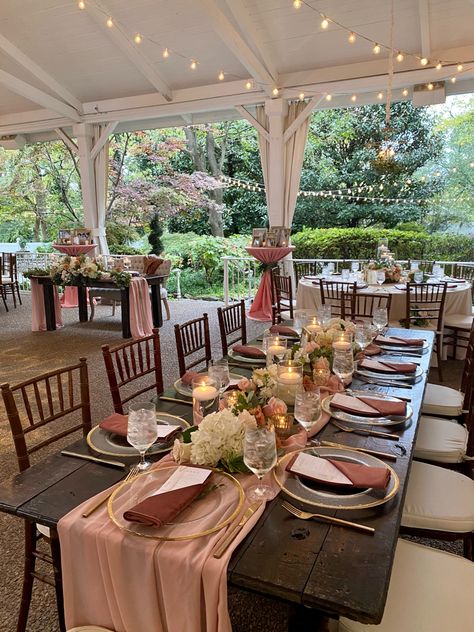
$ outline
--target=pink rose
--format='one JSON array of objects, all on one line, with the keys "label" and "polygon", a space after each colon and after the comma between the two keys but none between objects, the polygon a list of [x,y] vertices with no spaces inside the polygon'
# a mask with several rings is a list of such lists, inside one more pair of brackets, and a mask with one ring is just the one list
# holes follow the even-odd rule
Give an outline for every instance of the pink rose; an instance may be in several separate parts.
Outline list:
[{"label": "pink rose", "polygon": [[314,362],[313,367],[315,370],[319,370],[330,371],[330,367],[328,359],[324,357],[320,357]]},{"label": "pink rose", "polygon": [[248,391],[255,390],[255,386],[252,380],[250,380],[247,378],[242,378],[238,383],[237,385],[239,390],[246,392]]},{"label": "pink rose", "polygon": [[263,412],[266,417],[270,417],[274,415],[281,414],[287,414],[287,405],[281,400],[275,397],[271,397],[267,404],[263,408]]},{"label": "pink rose", "polygon": [[320,347],[315,341],[311,341],[307,343],[303,351],[304,351],[305,354],[309,354],[316,350],[320,348]]}]

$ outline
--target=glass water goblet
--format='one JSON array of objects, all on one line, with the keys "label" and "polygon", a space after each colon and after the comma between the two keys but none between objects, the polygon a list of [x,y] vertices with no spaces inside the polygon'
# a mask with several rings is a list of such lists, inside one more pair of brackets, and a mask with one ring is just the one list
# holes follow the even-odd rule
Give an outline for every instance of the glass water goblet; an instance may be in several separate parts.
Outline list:
[{"label": "glass water goblet", "polygon": [[378,270],[376,274],[376,278],[377,284],[381,286],[385,281],[386,280],[385,271],[383,270]]},{"label": "glass water goblet", "polygon": [[414,282],[418,284],[423,282],[423,272],[419,270],[415,270],[414,272],[413,279],[414,277]]},{"label": "glass water goblet", "polygon": [[320,388],[318,388],[312,391],[306,391],[302,389],[297,392],[295,397],[294,416],[298,422],[306,431],[310,431],[319,420],[321,413]]},{"label": "glass water goblet", "polygon": [[333,354],[333,364],[332,369],[334,374],[341,380],[343,384],[347,384],[351,382],[354,371],[354,360],[352,351],[335,351]]},{"label": "glass water goblet", "polygon": [[274,430],[262,427],[256,429],[248,430],[245,435],[244,442],[243,457],[245,465],[256,475],[259,480],[257,484],[248,489],[246,495],[250,502],[262,501],[273,498],[273,492],[271,487],[262,483],[263,476],[270,471],[275,466],[277,459],[276,443]]},{"label": "glass water goblet", "polygon": [[145,453],[153,444],[157,440],[158,434],[158,427],[156,417],[155,404],[149,402],[130,405],[129,409],[127,431],[127,441],[140,453],[140,461],[137,467],[142,471],[148,469],[152,464],[145,460]]},{"label": "glass water goblet", "polygon": [[356,327],[354,339],[363,352],[372,341],[373,337],[373,333],[370,327],[366,324],[357,324]]},{"label": "glass water goblet", "polygon": [[382,333],[384,329],[388,323],[388,316],[386,308],[376,308],[373,313],[372,322],[377,329],[378,333]]},{"label": "glass water goblet", "polygon": [[332,306],[327,304],[320,306],[317,313],[318,317],[319,323],[325,331],[329,325],[332,315]]},{"label": "glass water goblet", "polygon": [[222,395],[230,383],[229,365],[227,359],[221,359],[216,361],[212,361],[208,369],[208,374],[211,379],[215,380],[218,386],[220,394]]}]

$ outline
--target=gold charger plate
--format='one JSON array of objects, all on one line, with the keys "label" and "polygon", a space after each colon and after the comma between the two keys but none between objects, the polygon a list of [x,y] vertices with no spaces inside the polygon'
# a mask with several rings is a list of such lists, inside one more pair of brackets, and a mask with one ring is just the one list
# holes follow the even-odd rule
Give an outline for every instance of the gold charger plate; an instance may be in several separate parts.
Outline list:
[{"label": "gold charger plate", "polygon": [[[356,510],[369,508],[384,504],[397,494],[399,487],[399,479],[397,474],[389,465],[375,457],[349,448],[325,447],[308,447],[286,454],[280,458],[273,471],[273,475],[284,496],[298,501],[307,508],[318,507],[333,509]],[[332,489],[310,481],[292,473],[287,473],[285,469],[289,460],[297,452],[303,452],[324,458],[332,458],[369,466],[384,467],[390,470],[390,480],[386,490],[376,490],[371,488],[351,490]]]},{"label": "gold charger plate", "polygon": [[[147,526],[127,521],[123,517],[123,512],[140,502],[155,492],[162,485],[177,468],[178,463],[153,469],[140,475],[136,478],[122,483],[113,493],[108,502],[108,515],[115,525],[127,533],[144,538],[167,541],[178,541],[194,539],[208,535],[221,530],[235,519],[243,506],[245,495],[241,484],[230,474],[211,468],[212,472],[208,480],[208,484],[214,487],[202,498],[197,498],[175,518],[174,522],[160,527]],[[225,503],[225,492],[230,492],[231,497],[223,513],[223,507]],[[212,527],[204,528],[203,522],[212,523]]]},{"label": "gold charger plate", "polygon": [[[128,443],[126,438],[120,436],[103,430],[97,425],[89,431],[86,440],[90,448],[99,453],[111,456],[124,457],[133,457],[137,456],[137,450]],[[156,414],[158,424],[165,425],[180,425],[184,430],[191,426],[184,418],[170,414],[157,411]],[[176,437],[178,436],[174,435],[171,441],[156,441],[147,451],[147,455],[159,454],[170,450]]]}]

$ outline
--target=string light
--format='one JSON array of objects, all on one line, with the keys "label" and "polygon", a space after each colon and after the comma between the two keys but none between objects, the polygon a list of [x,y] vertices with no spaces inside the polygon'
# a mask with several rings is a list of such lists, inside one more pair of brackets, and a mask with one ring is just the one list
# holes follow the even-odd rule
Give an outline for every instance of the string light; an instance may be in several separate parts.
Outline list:
[{"label": "string light", "polygon": [[278,96],[279,92],[278,88],[276,87],[274,88],[273,88],[272,92],[273,96]]},{"label": "string light", "polygon": [[432,91],[434,88],[434,84],[430,82],[427,86],[428,90]]},{"label": "string light", "polygon": [[404,55],[399,51],[397,54],[396,58],[398,62],[402,62],[404,59]]},{"label": "string light", "polygon": [[109,16],[106,22],[107,26],[110,28],[112,28],[114,24],[112,19],[113,18]]},{"label": "string light", "polygon": [[377,43],[376,42],[373,48],[373,53],[377,55],[381,52],[381,48],[379,44]]},{"label": "string light", "polygon": [[327,94],[325,98],[328,102],[332,100],[332,96],[331,94]]},{"label": "string light", "polygon": [[403,89],[402,94],[404,97],[408,96],[408,91],[405,87],[405,89]]},{"label": "string light", "polygon": [[459,63],[457,66],[457,71],[460,72],[463,70],[463,64]]},{"label": "string light", "polygon": [[329,20],[325,17],[323,17],[323,20],[321,22],[321,28],[323,29],[327,29],[329,25]]},{"label": "string light", "polygon": [[197,64],[196,60],[192,59],[190,65],[190,69],[195,70],[197,68]]},{"label": "string light", "polygon": [[169,54],[169,50],[170,49],[166,48],[163,50],[162,57],[166,59],[169,58],[170,52]]},{"label": "string light", "polygon": [[294,0],[293,3],[293,5],[295,9],[299,9],[300,8],[302,3],[301,4],[301,0]]},{"label": "string light", "polygon": [[352,44],[355,43],[356,39],[356,36],[354,32],[351,32],[348,37],[348,42]]},{"label": "string light", "polygon": [[134,40],[136,44],[140,44],[142,41],[142,35],[141,37],[140,33],[137,33],[134,38]]},{"label": "string light", "polygon": [[218,79],[221,81],[223,81],[225,77],[225,75],[223,71],[221,70],[218,76]]},{"label": "string light", "polygon": [[438,71],[442,69],[442,63],[440,62],[438,62],[435,67],[436,70]]},{"label": "string light", "polygon": [[252,87],[252,85],[251,81],[247,81],[245,84],[245,88],[248,90],[250,90]]},{"label": "string light", "polygon": [[85,4],[84,0],[79,0],[78,4],[78,8],[82,10],[86,9],[85,8]]},{"label": "string light", "polygon": [[354,93],[351,97],[351,101],[354,102],[357,100],[357,97]]},{"label": "string light", "polygon": [[304,92],[301,92],[299,95],[299,99],[300,101],[304,101],[305,96]]},{"label": "string light", "polygon": [[456,83],[456,79],[457,80],[455,76],[453,76],[454,77],[451,77],[450,81],[452,82],[450,83],[454,83],[452,84]]},{"label": "string light", "polygon": [[420,63],[423,67],[424,66],[428,65],[429,61],[427,58],[424,57],[420,59]]},{"label": "string light", "polygon": [[382,100],[384,96],[383,93],[384,92],[379,92],[377,96],[378,99],[381,100]]}]

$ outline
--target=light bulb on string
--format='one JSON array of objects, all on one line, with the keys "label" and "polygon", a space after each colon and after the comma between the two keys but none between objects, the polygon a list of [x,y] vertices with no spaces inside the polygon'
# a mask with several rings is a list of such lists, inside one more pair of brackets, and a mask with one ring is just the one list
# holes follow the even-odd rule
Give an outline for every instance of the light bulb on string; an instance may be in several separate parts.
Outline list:
[{"label": "light bulb on string", "polygon": [[248,90],[250,90],[252,87],[252,85],[251,81],[247,81],[245,84],[245,88]]},{"label": "light bulb on string", "polygon": [[404,97],[408,96],[408,91],[405,87],[405,89],[403,89],[402,94]]},{"label": "light bulb on string", "polygon": [[355,94],[351,96],[351,101],[354,102],[357,100],[357,96]]},{"label": "light bulb on string", "polygon": [[274,88],[273,88],[272,92],[273,96],[278,96],[279,92],[278,88],[276,87]]},{"label": "light bulb on string", "polygon": [[402,62],[404,59],[404,55],[399,51],[397,54],[396,58],[398,62]]},{"label": "light bulb on string", "polygon": [[106,25],[107,23],[107,27],[112,28],[114,24],[113,21],[112,17],[109,17],[107,20]]},{"label": "light bulb on string", "polygon": [[303,93],[302,91],[299,95],[299,99],[300,101],[304,101],[305,97],[304,91]]},{"label": "light bulb on string", "polygon": [[355,43],[356,39],[356,36],[354,32],[351,32],[348,37],[348,42],[352,44]]},{"label": "light bulb on string", "polygon": [[332,96],[331,94],[327,94],[325,98],[328,102],[332,100]]},{"label": "light bulb on string", "polygon": [[459,63],[457,66],[457,71],[460,72],[463,70],[463,64]]},{"label": "light bulb on string", "polygon": [[424,66],[428,65],[429,61],[426,57],[424,57],[420,59],[420,63],[423,67]]},{"label": "light bulb on string", "polygon": [[329,25],[329,20],[324,16],[321,22],[321,28],[323,29],[327,29]]},{"label": "light bulb on string", "polygon": [[301,0],[293,0],[293,5],[295,9],[299,9],[300,8],[302,3]]},{"label": "light bulb on string", "polygon": [[435,69],[438,71],[442,69],[442,63],[440,61],[436,64]]},{"label": "light bulb on string", "polygon": [[373,53],[377,55],[381,52],[381,48],[379,44],[377,43],[375,43],[375,44],[372,50],[373,50]]},{"label": "light bulb on string", "polygon": [[134,40],[136,44],[140,44],[142,41],[142,35],[141,37],[140,33],[137,33],[134,38]]},{"label": "light bulb on string", "polygon": [[225,75],[223,71],[221,70],[218,76],[218,79],[221,81],[223,81],[225,77]]},{"label": "light bulb on string", "polygon": [[168,48],[166,48],[163,50],[162,57],[166,59],[169,58],[170,53]]},{"label": "light bulb on string", "polygon": [[434,88],[434,84],[430,82],[430,83],[427,84],[427,86],[428,90],[432,91]]},{"label": "light bulb on string", "polygon": [[86,9],[85,8],[85,4],[84,0],[79,0],[78,4],[78,8],[82,10]]},{"label": "light bulb on string", "polygon": [[382,100],[384,95],[383,96],[383,92],[379,92],[377,96],[378,99],[381,100]]},{"label": "light bulb on string", "polygon": [[454,83],[452,84],[456,83],[456,78],[454,75],[453,77],[451,77],[450,81],[452,82],[450,83]]},{"label": "light bulb on string", "polygon": [[194,60],[191,60],[190,67],[191,70],[195,70],[197,68],[197,64],[196,60],[192,59]]}]

